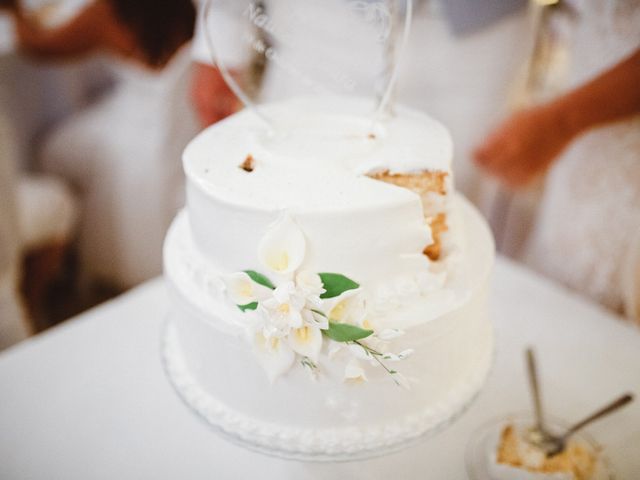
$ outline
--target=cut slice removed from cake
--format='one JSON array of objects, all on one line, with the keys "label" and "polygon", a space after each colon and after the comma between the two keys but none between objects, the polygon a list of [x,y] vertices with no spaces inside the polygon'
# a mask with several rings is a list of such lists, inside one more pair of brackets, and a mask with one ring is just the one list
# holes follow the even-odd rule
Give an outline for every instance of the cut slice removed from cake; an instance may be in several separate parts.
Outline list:
[{"label": "cut slice removed from cake", "polygon": [[551,479],[592,480],[599,477],[595,475],[597,463],[597,454],[585,443],[575,439],[570,440],[565,450],[559,454],[549,457],[541,450],[528,442],[525,438],[526,434],[522,429],[512,425],[506,425],[502,431],[496,454],[497,464],[504,467],[496,477],[500,479],[513,479],[526,478],[533,478],[542,480]]},{"label": "cut slice removed from cake", "polygon": [[406,173],[396,173],[386,169],[368,173],[368,177],[408,189],[419,195],[422,205],[426,222],[431,228],[433,243],[425,247],[424,252],[431,260],[438,260],[443,252],[442,236],[448,229],[446,209],[444,207],[448,193],[448,172],[438,171],[426,171]]}]

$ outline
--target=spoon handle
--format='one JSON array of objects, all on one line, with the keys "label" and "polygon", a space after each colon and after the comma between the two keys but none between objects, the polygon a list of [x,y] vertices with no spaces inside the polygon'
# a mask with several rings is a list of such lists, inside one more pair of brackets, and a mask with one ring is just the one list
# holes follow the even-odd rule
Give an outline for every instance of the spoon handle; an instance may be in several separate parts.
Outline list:
[{"label": "spoon handle", "polygon": [[623,395],[604,407],[600,409],[581,421],[572,426],[565,434],[565,437],[574,433],[588,424],[617,410],[633,400],[633,395],[628,393]]},{"label": "spoon handle", "polygon": [[526,352],[528,373],[530,386],[534,407],[534,411],[537,429],[542,432],[544,429],[544,421],[541,403],[541,397],[538,379],[536,361],[534,352],[532,348],[528,348]]}]

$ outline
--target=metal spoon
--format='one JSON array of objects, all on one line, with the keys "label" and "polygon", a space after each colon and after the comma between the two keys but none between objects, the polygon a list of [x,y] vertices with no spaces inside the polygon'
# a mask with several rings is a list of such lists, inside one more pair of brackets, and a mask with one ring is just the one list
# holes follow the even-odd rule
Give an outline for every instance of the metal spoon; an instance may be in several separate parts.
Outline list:
[{"label": "metal spoon", "polygon": [[564,451],[568,438],[582,428],[596,420],[613,412],[624,406],[633,400],[633,394],[627,393],[618,398],[569,428],[564,434],[557,436],[548,435],[544,443],[543,447],[548,457],[554,456]]},{"label": "metal spoon", "polygon": [[530,386],[533,401],[535,418],[536,422],[535,428],[541,431],[544,431],[544,421],[541,403],[541,397],[538,379],[536,360],[534,352],[532,348],[528,348],[526,351],[527,361],[527,367]]},{"label": "metal spoon", "polygon": [[592,422],[617,410],[633,400],[633,395],[628,393],[620,397],[569,428],[563,435],[553,435],[545,428],[535,355],[532,348],[528,348],[526,352],[527,362],[527,368],[534,409],[535,425],[528,430],[526,440],[533,445],[544,451],[548,457],[554,456],[564,451],[568,438],[576,432]]},{"label": "metal spoon", "polygon": [[526,351],[527,369],[531,393],[534,407],[535,425],[528,430],[527,441],[545,451],[555,445],[553,438],[545,429],[541,398],[535,354],[532,348],[528,348]]}]

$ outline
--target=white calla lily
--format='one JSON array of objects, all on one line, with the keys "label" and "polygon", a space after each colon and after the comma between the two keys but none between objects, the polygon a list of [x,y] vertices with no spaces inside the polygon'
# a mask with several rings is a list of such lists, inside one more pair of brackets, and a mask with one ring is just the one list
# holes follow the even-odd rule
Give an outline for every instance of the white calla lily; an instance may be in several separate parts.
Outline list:
[{"label": "white calla lily", "polygon": [[293,351],[304,357],[305,356],[315,363],[318,361],[318,356],[322,346],[322,334],[320,329],[313,326],[307,325],[291,330],[287,338],[289,345]]},{"label": "white calla lily", "polygon": [[295,271],[302,263],[304,259],[306,247],[306,241],[303,232],[290,216],[286,213],[270,227],[260,242],[258,252],[260,262],[268,269],[273,272],[280,274],[289,274]]},{"label": "white calla lily", "polygon": [[339,296],[329,299],[323,300],[323,309],[330,321],[341,323],[347,323],[360,326],[366,329],[366,307],[364,299],[361,293],[362,289],[352,289],[344,292]]},{"label": "white calla lily", "polygon": [[226,287],[227,295],[234,304],[239,305],[246,305],[266,298],[272,293],[270,289],[253,281],[247,273],[243,272],[238,272],[222,277]]},{"label": "white calla lily", "polygon": [[294,362],[295,358],[295,353],[290,347],[284,339],[276,337],[267,338],[260,332],[254,335],[253,339],[254,353],[265,370],[270,381],[272,382],[290,368]]},{"label": "white calla lily", "polygon": [[258,332],[262,332],[264,328],[264,319],[260,312],[256,309],[257,310],[246,310],[243,314],[243,321],[242,325],[249,341],[250,344],[254,334]]}]

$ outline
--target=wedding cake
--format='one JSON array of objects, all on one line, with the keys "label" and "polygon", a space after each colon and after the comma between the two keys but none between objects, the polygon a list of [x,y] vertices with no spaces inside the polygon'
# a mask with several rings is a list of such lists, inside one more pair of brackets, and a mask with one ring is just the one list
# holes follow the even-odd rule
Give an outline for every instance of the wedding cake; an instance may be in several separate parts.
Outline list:
[{"label": "wedding cake", "polygon": [[166,238],[164,253],[166,279],[175,298],[163,345],[166,372],[183,401],[226,437],[256,450],[290,458],[325,460],[362,458],[394,451],[444,426],[468,406],[486,379],[492,357],[492,332],[487,309],[487,296],[494,255],[492,238],[485,222],[469,203],[454,192],[451,172],[452,142],[445,127],[424,114],[404,107],[374,122],[371,101],[356,98],[322,97],[262,105],[259,112],[246,109],[204,131],[186,148],[183,159],[187,180],[187,206],[176,218]]}]

